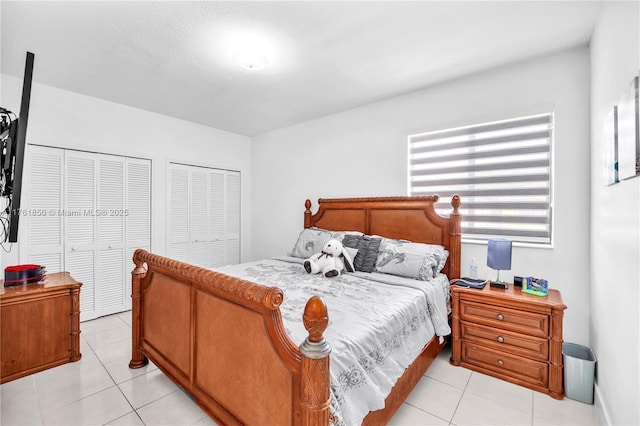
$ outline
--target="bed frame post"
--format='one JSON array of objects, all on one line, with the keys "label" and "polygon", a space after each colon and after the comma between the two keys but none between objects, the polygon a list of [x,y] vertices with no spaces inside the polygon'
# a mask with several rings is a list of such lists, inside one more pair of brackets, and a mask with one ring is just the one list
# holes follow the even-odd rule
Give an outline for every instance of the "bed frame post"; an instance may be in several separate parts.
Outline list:
[{"label": "bed frame post", "polygon": [[[461,216],[459,209],[461,202],[459,195],[455,194],[451,199],[451,203],[453,210],[450,214],[450,243],[451,247],[461,247]],[[459,249],[457,250],[450,250],[448,275],[449,279],[453,279],[460,278],[461,254]]]},{"label": "bed frame post", "polygon": [[460,302],[460,297],[458,292],[452,292],[451,305],[452,314],[451,321],[451,327],[452,331],[451,335],[452,343],[450,363],[455,366],[460,366],[461,352],[461,327],[460,318],[458,313],[460,308],[459,304]]},{"label": "bed frame post", "polygon": [[305,202],[304,221],[304,227],[305,229],[311,227],[311,215],[312,217],[311,207],[312,203],[308,198]]},{"label": "bed frame post", "polygon": [[133,258],[135,265],[135,267],[132,272],[132,357],[128,368],[136,369],[147,365],[148,359],[140,352],[139,347],[141,342],[142,330],[142,323],[140,315],[142,311],[141,300],[142,295],[141,282],[146,275],[147,269],[143,266],[143,262],[137,259],[135,252]]},{"label": "bed frame post", "polygon": [[331,403],[330,392],[329,355],[332,348],[323,336],[328,324],[328,317],[326,305],[319,296],[312,296],[306,305],[303,317],[303,323],[309,335],[299,348],[302,355],[301,376],[301,426],[328,426],[330,421],[330,407]]}]

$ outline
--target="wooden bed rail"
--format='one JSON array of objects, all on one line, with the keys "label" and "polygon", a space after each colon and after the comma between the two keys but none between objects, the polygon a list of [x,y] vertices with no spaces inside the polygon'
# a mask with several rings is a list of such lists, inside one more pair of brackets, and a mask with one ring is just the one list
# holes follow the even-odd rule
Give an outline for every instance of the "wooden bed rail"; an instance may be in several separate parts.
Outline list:
[{"label": "wooden bed rail", "polygon": [[[305,308],[303,322],[309,334],[298,348],[292,343],[284,329],[279,308],[283,300],[283,292],[275,287],[267,287],[170,259],[138,249],[133,256],[135,267],[132,272],[132,355],[129,368],[141,368],[150,360],[173,381],[193,396],[198,405],[213,418],[225,425],[240,424],[288,424],[306,426],[329,426],[330,391],[329,356],[331,349],[323,334],[328,324],[327,307],[318,296],[310,298]],[[246,405],[248,394],[258,388],[252,404]],[[264,392],[267,386],[274,386],[273,392]],[[224,337],[216,342],[212,337]],[[230,317],[233,321],[221,321]]]}]

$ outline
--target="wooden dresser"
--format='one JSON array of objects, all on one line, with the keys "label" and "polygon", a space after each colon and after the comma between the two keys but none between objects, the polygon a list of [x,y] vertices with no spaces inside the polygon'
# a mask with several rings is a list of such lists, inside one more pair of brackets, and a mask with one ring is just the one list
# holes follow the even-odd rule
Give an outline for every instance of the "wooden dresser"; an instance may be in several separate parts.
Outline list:
[{"label": "wooden dresser", "polygon": [[461,366],[548,394],[558,400],[564,398],[562,343],[563,314],[566,308],[557,290],[550,290],[548,296],[542,297],[525,294],[518,288],[510,284],[508,289],[494,289],[487,284],[483,290],[452,286],[452,349],[451,364]]},{"label": "wooden dresser", "polygon": [[80,351],[79,302],[81,284],[71,277],[68,272],[49,274],[44,283],[4,287],[4,282],[0,281],[1,350],[0,355],[1,364],[0,383],[4,383],[36,372],[81,359]]}]

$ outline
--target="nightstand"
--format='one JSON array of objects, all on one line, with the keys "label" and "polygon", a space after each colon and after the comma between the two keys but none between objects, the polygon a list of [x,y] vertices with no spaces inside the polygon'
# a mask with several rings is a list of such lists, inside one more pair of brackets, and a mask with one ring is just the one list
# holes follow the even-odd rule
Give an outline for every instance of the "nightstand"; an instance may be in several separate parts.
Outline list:
[{"label": "nightstand", "polygon": [[451,286],[452,304],[452,349],[451,364],[464,367],[548,394],[558,400],[564,398],[563,379],[562,334],[564,306],[559,290],[550,290],[546,298],[522,293],[520,288],[510,284],[508,289],[495,289],[487,285],[481,290],[455,286]]}]

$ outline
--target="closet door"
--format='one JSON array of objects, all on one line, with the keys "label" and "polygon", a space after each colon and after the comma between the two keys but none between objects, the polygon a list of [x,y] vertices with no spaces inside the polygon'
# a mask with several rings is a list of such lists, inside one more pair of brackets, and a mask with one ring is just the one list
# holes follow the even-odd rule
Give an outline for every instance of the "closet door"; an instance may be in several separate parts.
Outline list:
[{"label": "closet door", "polygon": [[49,272],[68,271],[83,284],[80,294],[81,321],[131,309],[131,285],[132,255],[136,248],[150,249],[150,208],[151,160],[28,145],[29,151],[26,174],[28,178],[25,212],[26,224],[20,228],[27,242],[20,246],[22,263],[44,264]]},{"label": "closet door", "polygon": [[226,264],[226,228],[225,224],[226,216],[225,189],[225,175],[223,171],[217,171],[211,170],[209,174],[210,189],[209,192],[209,232],[208,239],[209,243],[210,261],[207,267],[218,267]]},{"label": "closet door", "polygon": [[[27,263],[43,265],[51,272],[63,271],[63,171],[64,153],[62,149],[46,147],[27,145],[28,152],[26,158],[27,194],[25,214],[19,219],[23,224],[20,228],[21,235],[26,237],[27,244],[20,244],[22,258],[30,259]],[[26,240],[21,237],[21,241]]]},{"label": "closet door", "polygon": [[190,197],[189,184],[189,171],[185,166],[170,164],[168,171],[168,194],[167,205],[169,209],[167,221],[167,253],[168,257],[185,262],[189,262],[190,233],[189,216],[190,209],[189,204]]},{"label": "closet door", "polygon": [[240,262],[240,172],[169,163],[169,187],[167,205],[171,206],[167,219],[167,232],[169,236],[167,251],[169,257],[207,268]]},{"label": "closet door", "polygon": [[235,171],[210,171],[210,242],[211,260],[210,267],[216,267],[231,264],[236,264],[240,262],[240,174]]},{"label": "closet door", "polygon": [[225,237],[226,241],[225,246],[225,264],[236,264],[240,262],[240,244],[241,208],[240,172],[227,172],[226,177],[226,194]]},{"label": "closet door", "polygon": [[203,168],[193,168],[190,172],[190,186],[189,219],[190,250],[189,262],[204,267],[209,267],[211,262],[208,244],[208,212],[209,208],[208,203],[208,176],[207,169]]},{"label": "closet door", "polygon": [[83,283],[80,294],[81,321],[97,317],[95,313],[98,307],[96,303],[96,266],[95,262],[96,254],[96,224],[95,220],[96,192],[96,171],[98,166],[96,156],[91,153],[67,150],[65,154],[65,176],[64,183],[65,213],[64,217],[65,241],[65,269],[77,280]]},{"label": "closet door", "polygon": [[96,220],[97,248],[95,261],[97,266],[95,288],[96,294],[95,303],[97,316],[102,316],[125,310],[125,300],[128,296],[125,292],[125,272],[124,268],[125,252],[125,159],[119,156],[107,155],[97,155],[97,192],[95,212]]},{"label": "closet door", "polygon": [[151,184],[151,160],[127,158],[125,164],[126,168],[125,183],[125,200],[126,206],[125,223],[126,229],[125,234],[126,254],[124,264],[124,273],[126,278],[125,299],[125,309],[131,309],[131,272],[135,266],[132,261],[133,253],[138,247],[150,251],[150,235],[151,225],[150,220],[151,206],[150,202]]}]

